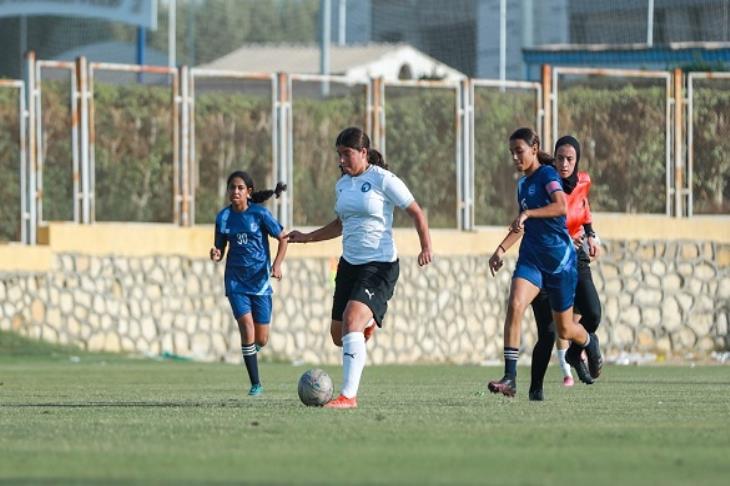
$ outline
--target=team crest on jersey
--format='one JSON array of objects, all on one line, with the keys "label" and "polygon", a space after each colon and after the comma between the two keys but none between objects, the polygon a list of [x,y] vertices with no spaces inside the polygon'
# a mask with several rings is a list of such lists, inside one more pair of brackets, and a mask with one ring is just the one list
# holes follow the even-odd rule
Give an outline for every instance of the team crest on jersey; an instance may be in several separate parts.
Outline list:
[{"label": "team crest on jersey", "polygon": [[534,184],[530,184],[528,188],[528,194],[531,196],[535,195],[536,191],[536,188]]},{"label": "team crest on jersey", "polygon": [[259,227],[258,226],[256,222],[251,222],[250,225],[250,231],[253,232],[257,232]]},{"label": "team crest on jersey", "polygon": [[370,191],[371,187],[372,187],[370,183],[368,182],[364,182],[361,187],[361,191],[364,193]]}]

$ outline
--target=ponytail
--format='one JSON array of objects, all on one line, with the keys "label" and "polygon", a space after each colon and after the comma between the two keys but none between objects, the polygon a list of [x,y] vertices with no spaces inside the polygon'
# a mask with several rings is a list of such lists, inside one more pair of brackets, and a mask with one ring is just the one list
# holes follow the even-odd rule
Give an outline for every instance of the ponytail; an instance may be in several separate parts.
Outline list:
[{"label": "ponytail", "polygon": [[555,160],[552,156],[545,152],[538,150],[537,156],[538,160],[541,165],[548,165],[553,167],[555,166],[554,161],[555,163]]},{"label": "ponytail", "polygon": [[255,192],[251,194],[251,200],[255,203],[261,203],[267,200],[273,196],[279,198],[280,194],[287,189],[287,185],[282,182],[278,182],[274,190],[264,190]]},{"label": "ponytail", "polygon": [[375,165],[387,170],[389,165],[386,164],[382,155],[377,149],[368,148],[368,156],[367,156],[369,164]]},{"label": "ponytail", "polygon": [[[278,182],[275,189],[271,190],[266,190],[254,192],[251,195],[250,199],[255,203],[260,203],[265,201],[274,196],[279,197],[281,193],[287,189],[287,185],[282,182]],[[239,178],[243,180],[247,188],[252,189],[254,188],[254,183],[252,178],[246,171],[235,171],[230,174],[227,180],[227,186],[230,186],[231,182],[234,178]]]}]

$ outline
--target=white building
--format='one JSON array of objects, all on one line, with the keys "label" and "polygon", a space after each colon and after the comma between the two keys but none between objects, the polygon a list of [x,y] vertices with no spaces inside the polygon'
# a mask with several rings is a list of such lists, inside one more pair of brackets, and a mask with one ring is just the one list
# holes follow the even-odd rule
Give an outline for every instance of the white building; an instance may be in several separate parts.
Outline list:
[{"label": "white building", "polygon": [[[407,44],[373,44],[338,46],[332,45],[330,49],[330,74],[344,76],[354,81],[362,81],[372,77],[381,77],[386,80],[409,79],[441,79],[456,80],[464,78],[464,74],[429,56]],[[318,45],[294,45],[250,44],[241,47],[213,61],[197,67],[211,69],[253,72],[284,72],[294,74],[320,74],[320,49]]]}]

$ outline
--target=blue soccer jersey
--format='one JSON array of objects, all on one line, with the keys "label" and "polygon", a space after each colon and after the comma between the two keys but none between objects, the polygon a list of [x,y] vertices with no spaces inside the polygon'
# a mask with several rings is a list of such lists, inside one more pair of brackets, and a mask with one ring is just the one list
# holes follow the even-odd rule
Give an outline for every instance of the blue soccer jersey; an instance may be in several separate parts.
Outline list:
[{"label": "blue soccer jersey", "polygon": [[229,206],[220,211],[216,217],[215,234],[215,247],[223,251],[228,245],[228,252],[226,261],[225,278],[226,295],[235,294],[266,295],[271,294],[270,273],[271,261],[267,236],[278,237],[284,228],[263,205],[249,203],[248,209],[239,213]]},{"label": "blue soccer jersey", "polygon": [[[574,252],[573,246],[566,227],[566,220],[564,216],[549,218],[528,218],[524,224],[525,231],[520,247],[519,258],[528,260],[534,263],[540,270],[549,274],[555,274],[561,272],[569,261]],[[541,165],[535,172],[528,176],[522,176],[518,182],[517,193],[518,203],[521,211],[543,207],[551,203],[551,195],[555,192],[563,190],[560,178],[553,166]]]}]

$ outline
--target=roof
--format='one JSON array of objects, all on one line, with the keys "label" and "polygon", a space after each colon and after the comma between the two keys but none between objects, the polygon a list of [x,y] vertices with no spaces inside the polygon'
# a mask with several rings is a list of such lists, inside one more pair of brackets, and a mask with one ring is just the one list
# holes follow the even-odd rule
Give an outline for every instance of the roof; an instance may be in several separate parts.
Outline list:
[{"label": "roof", "polygon": [[673,42],[662,44],[656,43],[651,46],[645,43],[618,44],[548,44],[535,46],[525,49],[527,51],[551,52],[566,51],[589,51],[593,52],[610,51],[631,51],[664,50],[675,51],[679,50],[696,49],[714,50],[721,49],[730,49],[730,42],[696,42]]},{"label": "roof", "polygon": [[[320,46],[313,44],[247,44],[217,59],[197,67],[205,69],[229,70],[251,72],[284,72],[296,74],[320,74]],[[402,64],[405,59],[421,66],[429,65],[432,71],[437,70],[443,77],[456,78],[465,77],[462,73],[435,59],[407,44],[401,43],[395,44],[380,43],[342,46],[333,45],[330,48],[330,75],[346,75],[367,66],[373,66],[378,63],[389,62]],[[419,72],[415,72],[413,77],[418,77]]]},{"label": "roof", "polygon": [[618,64],[625,65],[664,64],[671,65],[681,63],[725,63],[730,62],[730,43],[724,42],[684,42],[650,46],[643,44],[631,44],[615,45],[609,44],[587,45],[547,45],[523,49],[523,56],[526,63],[536,65],[540,64],[567,65],[607,65]]},{"label": "roof", "polygon": [[[102,42],[79,46],[64,52],[54,57],[55,60],[73,61],[80,56],[85,56],[89,62],[104,62],[126,64],[136,64],[136,45],[133,43],[128,43],[112,41],[110,42]],[[145,50],[145,65],[158,65],[167,66],[168,62],[167,55],[146,45]]]}]

